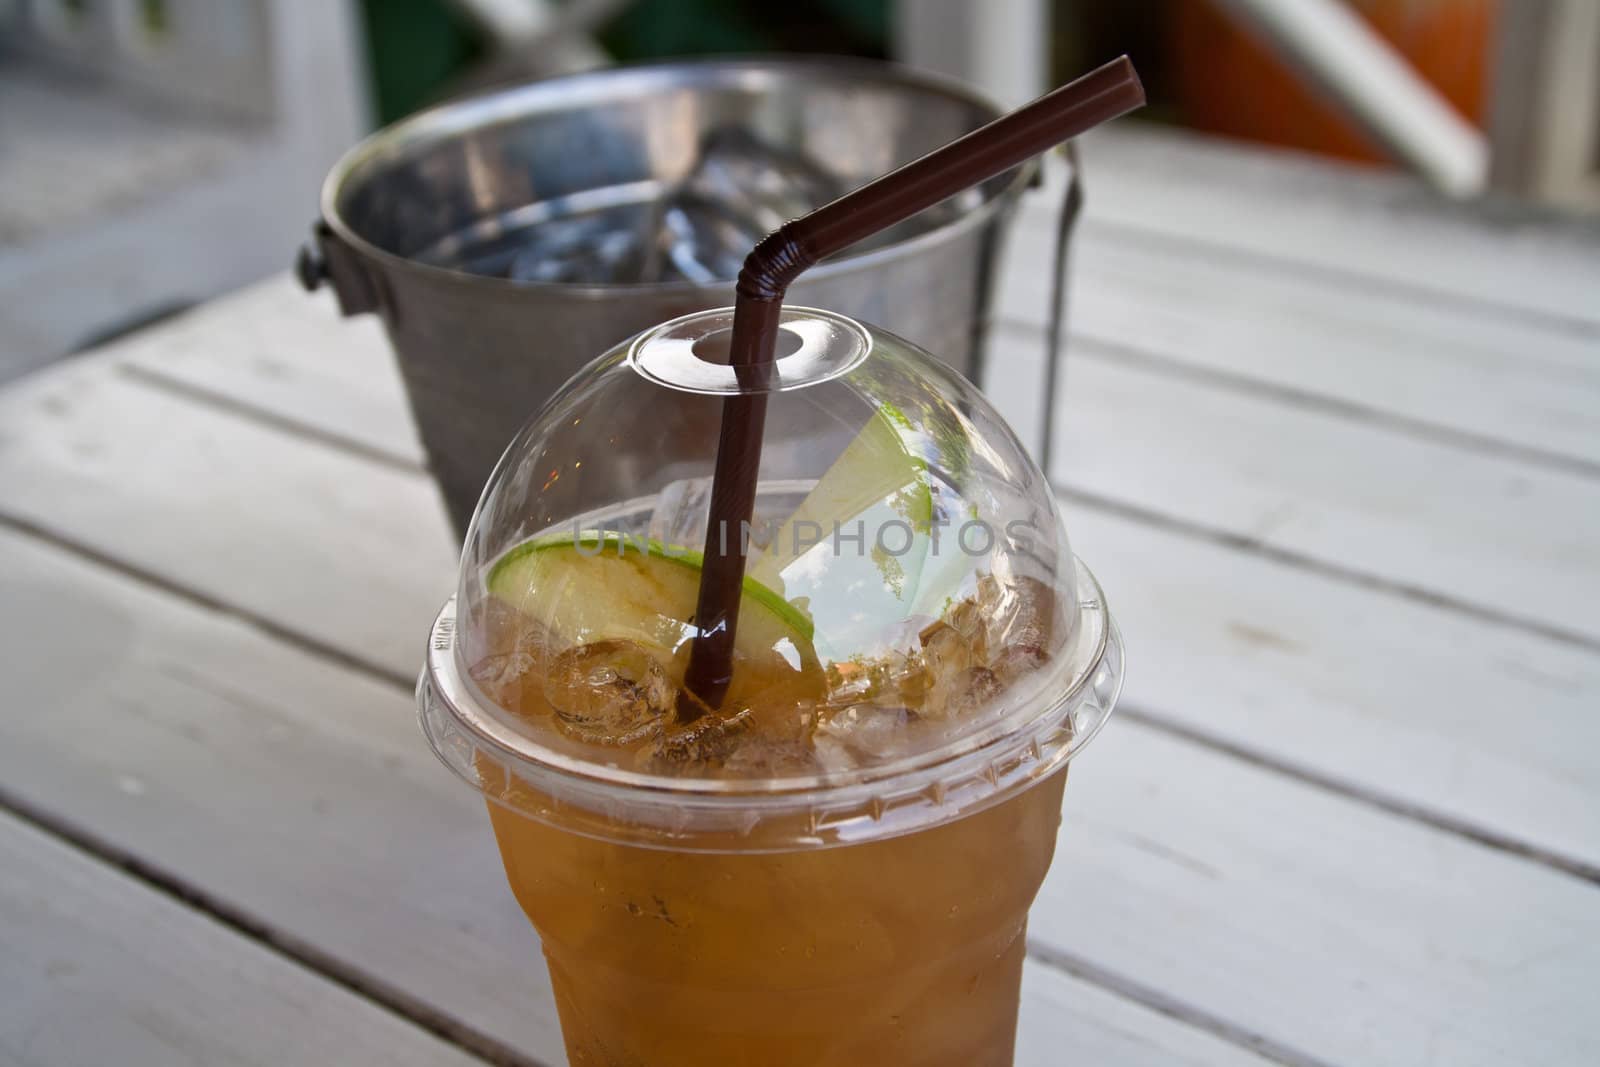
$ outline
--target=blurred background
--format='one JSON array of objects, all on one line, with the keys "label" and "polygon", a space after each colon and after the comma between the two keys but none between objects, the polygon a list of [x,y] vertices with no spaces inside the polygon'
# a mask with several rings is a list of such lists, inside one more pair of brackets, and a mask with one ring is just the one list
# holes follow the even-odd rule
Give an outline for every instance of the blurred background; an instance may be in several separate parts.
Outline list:
[{"label": "blurred background", "polygon": [[317,189],[333,160],[365,133],[430,104],[486,88],[611,64],[700,54],[810,52],[889,58],[961,78],[1003,103],[1019,103],[1120,52],[1131,52],[1153,96],[1139,123],[1175,135],[1227,138],[1325,158],[1331,167],[1389,169],[1441,200],[1492,200],[1524,212],[1600,213],[1600,3],[1583,0],[796,0],[781,4],[704,0],[0,0],[0,381],[287,267],[316,212]]}]

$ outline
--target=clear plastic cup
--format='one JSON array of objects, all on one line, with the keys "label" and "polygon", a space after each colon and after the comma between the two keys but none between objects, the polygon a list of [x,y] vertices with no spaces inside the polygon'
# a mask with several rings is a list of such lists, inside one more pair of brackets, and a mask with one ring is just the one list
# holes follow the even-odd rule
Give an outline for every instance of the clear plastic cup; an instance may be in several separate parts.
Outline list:
[{"label": "clear plastic cup", "polygon": [[972,385],[907,342],[826,312],[788,308],[770,381],[754,521],[725,535],[749,539],[733,679],[722,705],[687,719],[678,704],[689,643],[722,398],[750,389],[724,361],[729,312],[698,313],[656,328],[589,365],[514,440],[487,486],[466,542],[458,590],[436,621],[418,691],[424,729],[443,761],[484,793],[512,891],[541,935],[573,1064],[1006,1065],[1012,1057],[1027,912],[1052,858],[1068,764],[1108,717],[1122,682],[1122,645],[1096,582],[1071,552],[1050,490],[1016,438]]}]

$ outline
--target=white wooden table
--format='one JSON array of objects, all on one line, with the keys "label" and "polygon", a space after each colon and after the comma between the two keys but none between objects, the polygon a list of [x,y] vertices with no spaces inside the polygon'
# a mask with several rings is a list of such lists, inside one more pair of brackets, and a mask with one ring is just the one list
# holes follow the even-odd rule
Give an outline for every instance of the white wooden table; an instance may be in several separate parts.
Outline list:
[{"label": "white wooden table", "polygon": [[[1055,866],[1032,913],[1019,1064],[1594,1064],[1600,1060],[1600,234],[1437,209],[1402,184],[1122,135],[1087,146],[1099,174],[1079,248],[1058,471],[1076,545],[1107,586],[1132,651],[1124,709],[1074,772]],[[0,392],[0,680],[0,1064],[559,1064],[557,1021],[535,938],[505,888],[480,801],[435,762],[415,727],[411,688],[430,618],[452,583],[453,550],[376,323],[345,321],[280,277]],[[1007,273],[995,394],[1029,432],[1049,223],[1025,216]]]}]

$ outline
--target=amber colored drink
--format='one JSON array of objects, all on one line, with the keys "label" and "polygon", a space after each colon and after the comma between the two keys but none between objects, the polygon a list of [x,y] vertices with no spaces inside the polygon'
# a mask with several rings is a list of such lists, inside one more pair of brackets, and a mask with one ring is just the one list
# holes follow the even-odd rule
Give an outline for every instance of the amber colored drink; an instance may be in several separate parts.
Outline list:
[{"label": "amber colored drink", "polygon": [[[796,848],[792,827],[755,819],[736,829],[698,828],[686,848],[662,839],[639,841],[625,790],[583,824],[537,816],[560,806],[530,783],[496,782],[488,806],[512,890],[543,939],[570,1060],[577,1067],[721,1067],[1007,1067],[1012,1061],[1027,912],[1053,857],[1066,770],[1062,767],[964,809],[959,801],[901,831],[878,821],[866,839],[842,838]],[[737,790],[744,779],[822,774],[815,802],[823,808],[888,756],[960,728],[974,701],[1033,673],[1046,659],[1037,649],[1055,599],[1034,582],[1029,626],[1012,626],[1010,643],[986,640],[1000,588],[986,577],[976,597],[952,605],[947,619],[925,627],[918,654],[826,667],[809,655],[792,662],[769,648],[740,656],[725,706],[686,723],[675,714],[684,658],[622,638],[565,646],[518,612],[491,612],[490,651],[472,673],[494,703],[518,716],[520,731],[588,765],[642,770],[671,779],[718,779]]]},{"label": "amber colored drink", "polygon": [[[783,853],[682,853],[605,841],[552,828],[491,800],[489,809],[512,890],[543,940],[570,1062],[576,1067],[747,1065],[765,1067],[1008,1067],[1012,1062],[1027,912],[1052,859],[1066,771],[1064,767],[1033,787],[985,810],[915,833],[861,844]],[[730,838],[729,848],[759,848],[759,836]]]}]

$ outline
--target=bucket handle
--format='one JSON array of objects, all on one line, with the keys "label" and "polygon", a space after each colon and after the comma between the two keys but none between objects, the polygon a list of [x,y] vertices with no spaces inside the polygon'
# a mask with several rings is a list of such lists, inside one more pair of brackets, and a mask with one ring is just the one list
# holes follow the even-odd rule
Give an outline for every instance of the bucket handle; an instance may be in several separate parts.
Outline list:
[{"label": "bucket handle", "polygon": [[1067,280],[1071,239],[1084,205],[1081,158],[1074,140],[1061,147],[1069,165],[1069,175],[1058,219],[1052,268],[1052,279],[1045,340],[1045,355],[1039,464],[1048,484],[1051,472],[1051,454],[1055,436],[1056,404],[1061,375],[1063,370],[1065,317],[1067,309]]},{"label": "bucket handle", "polygon": [[379,307],[378,293],[370,275],[355,253],[329,226],[325,220],[318,219],[313,225],[311,238],[300,247],[294,265],[295,274],[307,292],[315,292],[325,282],[330,283],[336,295],[341,313],[347,316],[373,311]]}]

